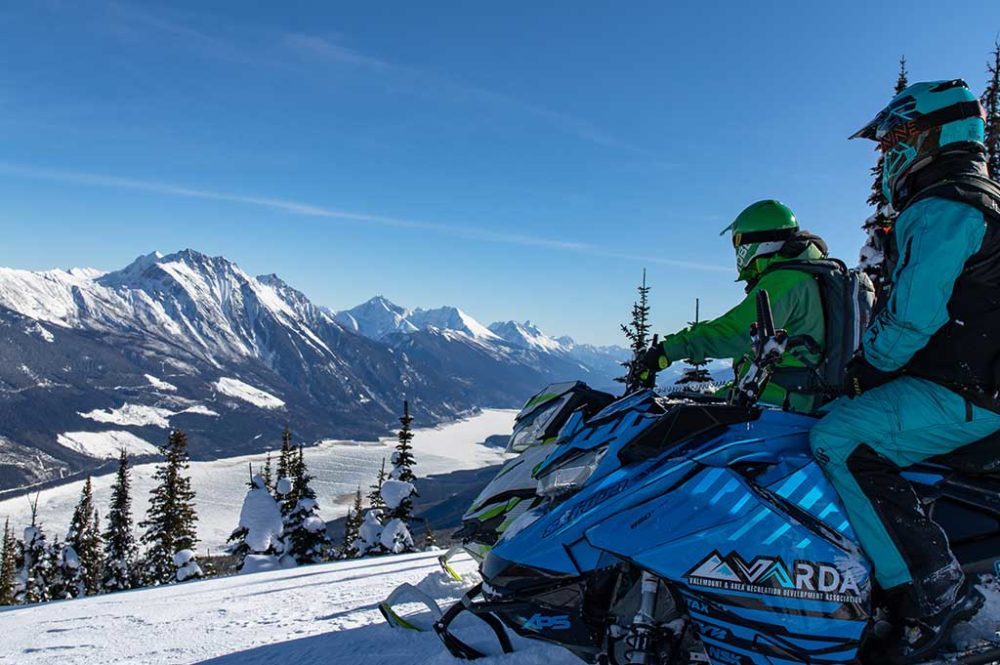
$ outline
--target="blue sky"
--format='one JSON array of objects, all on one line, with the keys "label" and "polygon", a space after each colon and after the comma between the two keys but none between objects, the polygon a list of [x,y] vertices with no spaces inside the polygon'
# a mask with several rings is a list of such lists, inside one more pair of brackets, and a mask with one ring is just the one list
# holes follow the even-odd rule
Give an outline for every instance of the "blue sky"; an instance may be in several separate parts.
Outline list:
[{"label": "blue sky", "polygon": [[191,248],[232,258],[250,273],[276,272],[322,305],[346,308],[379,293],[409,307],[457,304],[484,321],[531,318],[548,332],[600,343],[616,342],[643,266],[649,270],[655,328],[665,334],[688,320],[698,295],[708,316],[720,314],[742,294],[734,279],[732,248],[718,233],[747,203],[775,197],[794,207],[803,226],[826,237],[836,255],[856,259],[874,155],[870,145],[845,139],[889,99],[900,54],[907,55],[912,80],[965,77],[977,92],[984,86],[986,57],[1000,31],[1000,4],[994,0],[882,2],[439,2],[127,3],[71,2],[7,3],[0,11],[0,265],[33,269],[79,266],[115,269],[143,253]]}]

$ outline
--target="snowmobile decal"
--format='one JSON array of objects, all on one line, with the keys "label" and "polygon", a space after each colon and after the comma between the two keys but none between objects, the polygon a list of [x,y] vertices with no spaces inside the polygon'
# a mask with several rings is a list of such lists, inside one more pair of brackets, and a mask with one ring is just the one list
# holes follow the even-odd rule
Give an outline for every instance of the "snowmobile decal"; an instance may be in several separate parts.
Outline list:
[{"label": "snowmobile decal", "polygon": [[539,631],[548,629],[553,630],[569,630],[572,626],[569,615],[558,615],[548,616],[540,614],[534,614],[521,626],[526,630]]},{"label": "snowmobile decal", "polygon": [[690,585],[738,592],[841,603],[863,602],[864,598],[856,581],[850,571],[841,571],[833,564],[798,560],[791,569],[779,558],[758,556],[748,563],[736,551],[723,556],[716,550],[683,575]]}]

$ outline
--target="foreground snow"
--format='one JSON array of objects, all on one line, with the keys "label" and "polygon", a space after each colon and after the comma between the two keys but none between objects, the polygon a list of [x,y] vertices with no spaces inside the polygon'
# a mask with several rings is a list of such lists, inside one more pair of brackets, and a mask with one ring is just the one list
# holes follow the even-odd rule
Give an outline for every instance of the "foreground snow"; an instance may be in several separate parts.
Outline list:
[{"label": "foreground snow", "polygon": [[[0,611],[0,622],[4,627],[4,638],[0,644],[0,662],[21,664],[190,663],[206,662],[215,665],[313,664],[390,665],[406,664],[447,665],[462,663],[449,656],[433,633],[416,633],[386,626],[375,606],[397,585],[408,581],[437,599],[443,607],[463,593],[463,584],[451,582],[438,568],[436,552],[360,560],[233,577]],[[581,661],[557,647],[515,639],[516,654],[476,661],[485,665],[575,665]],[[500,652],[474,620],[456,627],[460,634],[493,655]],[[464,574],[474,573],[474,564],[468,559],[458,561],[458,570]],[[415,615],[429,624],[428,611]]]},{"label": "foreground snow", "polygon": [[[516,412],[508,410],[486,410],[474,417],[435,428],[416,429],[413,444],[417,462],[416,473],[423,476],[484,467],[504,461],[502,449],[481,445],[489,435],[510,433]],[[359,485],[364,493],[374,480],[383,457],[390,457],[396,438],[390,437],[376,443],[325,441],[305,449],[306,460],[313,475],[322,517],[330,521],[347,513],[347,503]],[[248,462],[257,466],[263,462],[264,454],[191,463],[191,474],[199,518],[200,551],[221,549],[237,524],[248,481]],[[49,534],[64,535],[81,490],[82,480],[42,491],[38,501],[39,519]],[[134,453],[156,453],[154,446],[126,432],[74,433],[64,435],[63,445],[105,457],[116,457],[122,444]],[[133,513],[140,520],[147,509],[155,465],[145,464],[133,468]],[[30,523],[30,502],[26,496],[0,501],[0,522],[9,517],[13,526],[20,530]],[[105,515],[114,473],[93,478],[95,501]]]}]

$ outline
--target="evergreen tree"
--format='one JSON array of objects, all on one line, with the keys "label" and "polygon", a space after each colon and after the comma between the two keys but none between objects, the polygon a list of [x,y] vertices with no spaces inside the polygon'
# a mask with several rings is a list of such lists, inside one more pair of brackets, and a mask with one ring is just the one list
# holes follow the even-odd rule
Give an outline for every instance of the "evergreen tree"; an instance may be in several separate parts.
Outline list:
[{"label": "evergreen tree", "polygon": [[292,444],[292,438],[290,428],[286,425],[282,434],[282,442],[277,465],[277,477],[279,480],[283,478],[291,478],[292,474],[292,468],[294,464],[294,450]]},{"label": "evergreen tree", "polygon": [[61,600],[79,597],[84,589],[83,573],[80,560],[71,544],[60,542],[56,536],[52,543],[47,549],[47,562],[46,567],[49,572],[48,582],[48,595],[51,600]]},{"label": "evergreen tree", "polygon": [[363,499],[360,485],[356,491],[353,505],[349,510],[345,522],[345,528],[344,539],[339,557],[348,559],[355,558],[360,554],[359,534],[361,525],[363,521],[363,507],[362,503]]},{"label": "evergreen tree", "polygon": [[108,513],[107,529],[104,534],[104,555],[102,585],[104,590],[110,592],[130,589],[139,582],[136,567],[137,550],[133,528],[130,469],[127,452],[122,448],[119,457],[119,463],[115,481],[112,487],[111,501]]},{"label": "evergreen tree", "polygon": [[17,555],[16,551],[17,543],[13,532],[9,527],[9,517],[5,522],[2,544],[0,542],[0,606],[11,605],[15,602],[15,580],[17,561]]},{"label": "evergreen tree", "polygon": [[274,490],[274,483],[272,469],[272,463],[271,454],[269,451],[266,456],[265,463],[261,475],[262,480],[266,489],[273,494]]},{"label": "evergreen tree", "polygon": [[328,556],[331,544],[326,533],[326,523],[318,516],[319,506],[316,500],[316,493],[310,484],[313,478],[309,473],[304,458],[303,447],[299,444],[297,455],[292,460],[291,471],[294,475],[292,496],[295,500],[295,504],[288,512],[285,522],[284,537],[288,554],[299,564],[316,563],[325,560]]},{"label": "evergreen tree", "polygon": [[409,411],[408,401],[404,401],[403,414],[400,418],[401,428],[398,434],[396,447],[391,459],[394,468],[384,480],[380,492],[381,498],[387,509],[388,515],[381,538],[382,545],[390,552],[397,553],[414,551],[413,539],[409,529],[413,508],[412,497],[417,493],[413,484],[415,476],[411,468],[416,464],[412,444],[413,434],[411,426],[413,419]]},{"label": "evergreen tree", "polygon": [[290,429],[286,424],[282,434],[282,445],[277,466],[277,480],[275,486],[275,492],[281,505],[282,514],[287,518],[294,509],[298,500],[297,490],[295,481],[297,474],[298,454],[292,443],[292,437]]},{"label": "evergreen tree", "polygon": [[642,281],[637,290],[640,297],[633,304],[631,312],[631,320],[628,325],[622,324],[620,327],[629,343],[633,356],[631,361],[621,364],[629,370],[626,376],[615,378],[617,382],[625,384],[627,393],[631,393],[641,387],[637,372],[634,371],[638,361],[645,353],[649,344],[649,334],[651,327],[649,320],[650,308],[648,302],[648,297],[650,289],[646,281],[646,270],[644,269],[642,275]]},{"label": "evergreen tree", "polygon": [[18,603],[37,603],[49,600],[50,563],[47,540],[41,525],[37,519],[37,509],[38,495],[31,504],[32,510],[31,525],[25,529],[17,562],[19,570],[15,584],[16,588],[15,597]]},{"label": "evergreen tree", "polygon": [[279,505],[268,489],[261,475],[252,475],[247,493],[241,509],[239,525],[229,538],[229,542],[233,543],[229,551],[236,559],[236,567],[241,572],[256,572],[261,570],[276,569],[282,565],[280,560],[286,549],[283,537],[284,524]]},{"label": "evergreen tree", "polygon": [[72,549],[78,562],[74,584],[78,582],[78,587],[71,590],[73,597],[97,594],[100,590],[102,575],[102,547],[100,531],[93,499],[92,481],[89,475],[83,486],[79,502],[73,514],[66,542]]},{"label": "evergreen tree", "polygon": [[386,477],[385,464],[387,460],[383,457],[380,469],[375,484],[369,486],[369,492],[367,497],[369,509],[381,510],[385,505],[381,495],[382,486]]},{"label": "evergreen tree", "polygon": [[991,53],[991,60],[986,67],[990,76],[988,84],[981,98],[986,115],[985,124],[985,142],[987,153],[989,176],[996,180],[1000,179],[1000,40],[997,40]]},{"label": "evergreen tree", "polygon": [[146,582],[154,585],[187,579],[192,576],[192,570],[198,566],[193,560],[193,549],[197,543],[196,528],[197,517],[193,503],[195,495],[189,478],[185,474],[189,466],[186,433],[175,429],[170,433],[166,447],[161,450],[166,460],[157,468],[153,478],[158,482],[151,493],[150,504],[145,520],[139,524],[145,531],[141,540],[147,547],[143,573]]},{"label": "evergreen tree", "polygon": [[[884,255],[884,246],[889,230],[897,214],[888,203],[882,188],[882,174],[884,158],[879,151],[879,157],[875,165],[871,170],[873,181],[867,203],[875,209],[874,213],[866,220],[862,227],[867,235],[867,239],[860,253],[859,266],[872,280],[878,295],[881,285],[881,265]],[[899,93],[908,86],[908,75],[905,56],[899,60],[899,69],[893,95]]]}]

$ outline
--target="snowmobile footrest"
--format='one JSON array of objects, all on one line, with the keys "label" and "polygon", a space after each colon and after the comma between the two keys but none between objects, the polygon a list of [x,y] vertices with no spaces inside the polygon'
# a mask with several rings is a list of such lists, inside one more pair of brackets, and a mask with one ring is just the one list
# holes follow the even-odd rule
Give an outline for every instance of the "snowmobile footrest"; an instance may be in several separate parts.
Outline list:
[{"label": "snowmobile footrest", "polygon": [[461,613],[468,612],[480,619],[490,627],[496,636],[504,654],[513,653],[513,646],[500,620],[483,608],[478,607],[472,599],[481,592],[482,583],[471,588],[458,603],[454,604],[434,625],[434,629],[437,633],[447,649],[456,658],[467,660],[474,660],[484,657],[484,653],[462,641],[450,632],[450,625]]},{"label": "snowmobile footrest", "polygon": [[954,661],[955,665],[991,665],[1000,662],[1000,647],[996,647],[984,652],[976,653],[971,653],[964,656],[960,656]]}]

